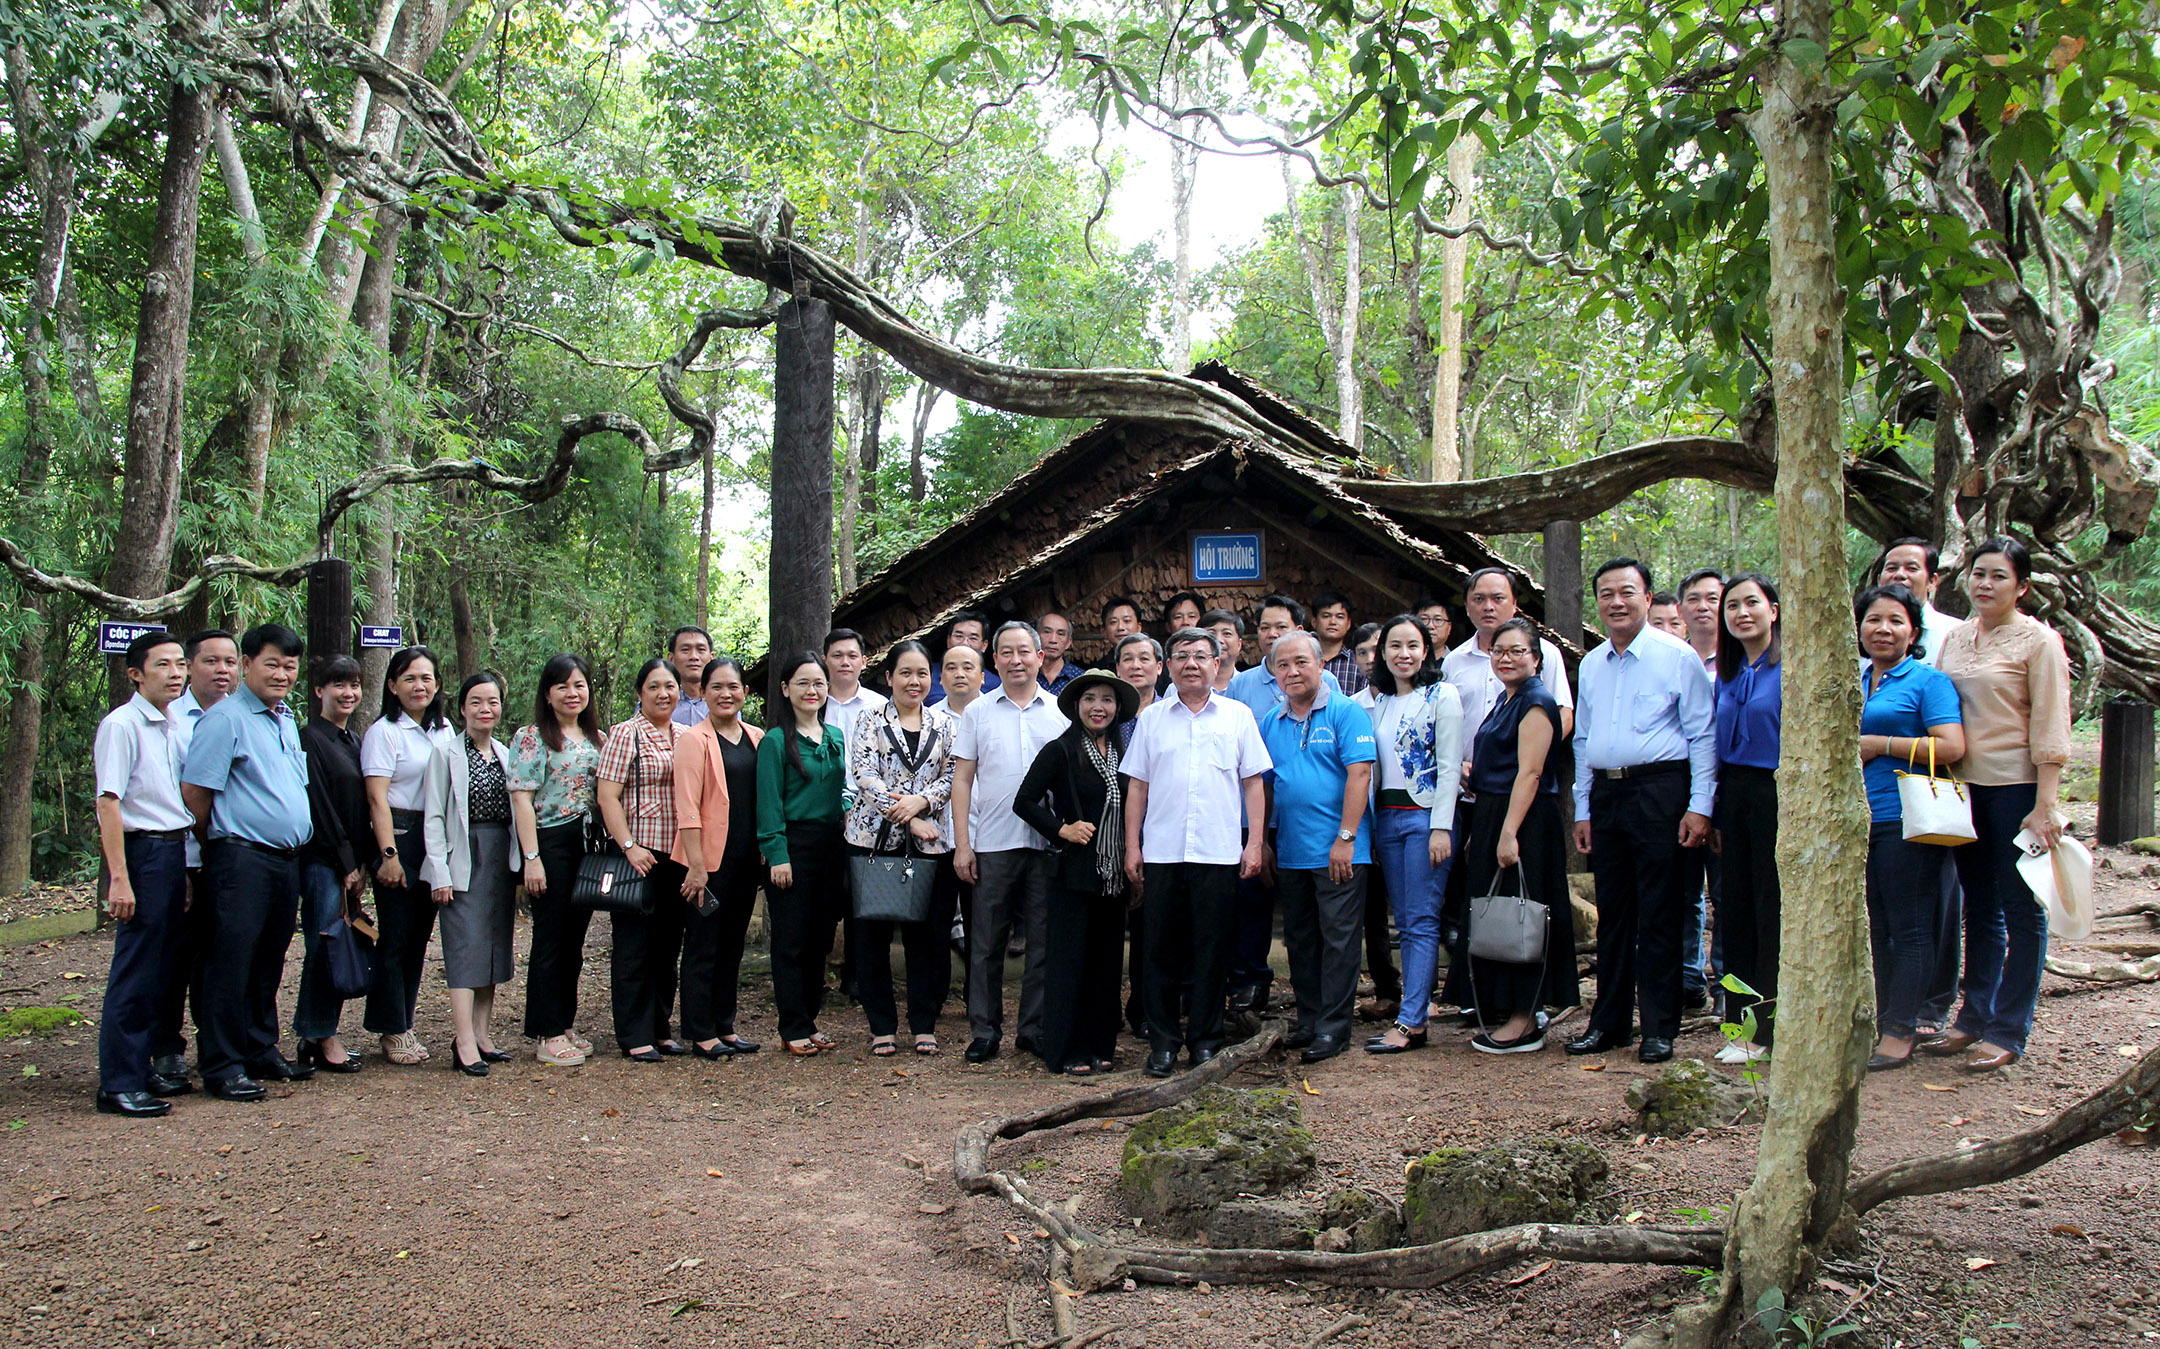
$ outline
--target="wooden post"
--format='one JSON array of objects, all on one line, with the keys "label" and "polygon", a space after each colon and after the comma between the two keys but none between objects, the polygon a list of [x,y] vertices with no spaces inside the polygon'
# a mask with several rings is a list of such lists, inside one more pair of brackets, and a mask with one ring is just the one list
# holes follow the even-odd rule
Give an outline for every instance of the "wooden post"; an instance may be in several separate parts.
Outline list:
[{"label": "wooden post", "polygon": [[776,323],[775,428],[771,457],[771,543],[768,618],[772,658],[768,671],[767,720],[781,714],[782,661],[793,652],[816,647],[830,623],[833,588],[833,532],[834,322],[830,306],[819,299],[794,299],[782,306]]},{"label": "wooden post", "polygon": [[2151,836],[2155,831],[2155,705],[2127,697],[2119,697],[2106,702],[2101,709],[2101,761],[2098,794],[2097,841],[2105,846]]},{"label": "wooden post", "polygon": [[1543,547],[1546,599],[1545,623],[1564,639],[1578,646],[1583,642],[1582,606],[1583,596],[1582,530],[1579,522],[1562,520],[1548,523],[1543,532]]},{"label": "wooden post", "polygon": [[352,565],[344,559],[327,557],[309,564],[305,638],[310,657],[352,653],[355,638],[353,600]]}]

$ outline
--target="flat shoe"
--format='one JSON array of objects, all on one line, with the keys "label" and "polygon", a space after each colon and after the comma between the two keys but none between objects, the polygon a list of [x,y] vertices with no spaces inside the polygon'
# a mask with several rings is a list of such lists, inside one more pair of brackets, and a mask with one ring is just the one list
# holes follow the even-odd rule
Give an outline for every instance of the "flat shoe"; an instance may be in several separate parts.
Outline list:
[{"label": "flat shoe", "polygon": [[390,1062],[403,1066],[415,1066],[429,1058],[428,1051],[410,1031],[382,1036],[380,1041],[383,1054]]},{"label": "flat shoe", "polygon": [[697,1057],[709,1060],[716,1060],[735,1057],[739,1052],[722,1039],[710,1048],[694,1043],[690,1045],[691,1053]]},{"label": "flat shoe", "polygon": [[738,1035],[721,1036],[723,1044],[728,1046],[735,1054],[750,1054],[758,1052],[761,1048],[761,1043]]},{"label": "flat shoe", "polygon": [[2015,1051],[1990,1047],[1984,1052],[1975,1054],[1960,1065],[1961,1069],[1970,1074],[1982,1074],[2003,1070],[2018,1062],[2023,1055]]},{"label": "flat shoe", "polygon": [[1367,1039],[1363,1047],[1368,1054],[1380,1055],[1404,1053],[1426,1047],[1429,1037],[1428,1031],[1421,1029],[1414,1032],[1405,1031],[1407,1042],[1399,1045],[1389,1042],[1384,1034]]},{"label": "flat shoe", "polygon": [[1911,1062],[1910,1054],[1903,1056],[1895,1056],[1879,1053],[1873,1053],[1868,1061],[1866,1069],[1870,1072],[1892,1071],[1907,1067]]},{"label": "flat shoe", "polygon": [[1963,1053],[1980,1042],[1978,1036],[1967,1032],[1952,1030],[1943,1034],[1919,1041],[1915,1046],[1920,1052],[1937,1057],[1950,1057]]},{"label": "flat shoe", "polygon": [[1534,1027],[1529,1031],[1514,1040],[1497,1040],[1488,1033],[1481,1033],[1471,1038],[1471,1047],[1478,1052],[1495,1055],[1505,1055],[1540,1051],[1544,1047],[1545,1037],[1543,1030]]},{"label": "flat shoe", "polygon": [[636,1062],[647,1063],[659,1063],[665,1061],[665,1056],[656,1048],[649,1048],[640,1051],[622,1050],[622,1057]]},{"label": "flat shoe", "polygon": [[661,1055],[671,1057],[688,1055],[689,1048],[677,1040],[666,1040],[658,1043],[655,1047]]}]

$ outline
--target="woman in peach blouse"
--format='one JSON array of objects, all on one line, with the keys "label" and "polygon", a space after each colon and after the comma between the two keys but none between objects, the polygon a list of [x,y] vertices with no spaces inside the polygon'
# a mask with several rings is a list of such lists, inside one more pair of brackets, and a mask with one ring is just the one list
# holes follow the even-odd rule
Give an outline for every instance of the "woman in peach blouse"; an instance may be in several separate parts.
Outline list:
[{"label": "woman in peach blouse", "polygon": [[2019,832],[2028,830],[2044,848],[2052,848],[2063,833],[2057,810],[2061,773],[2070,753],[2070,672],[2063,641],[2053,629],[2017,609],[2027,591],[2031,560],[2025,547],[2014,539],[1993,538],[1976,550],[1966,577],[1975,616],[1946,635],[1935,664],[1959,689],[1967,748],[1959,768],[1970,789],[1977,841],[1954,850],[1964,895],[1966,944],[1963,1004],[1951,1029],[1919,1045],[1927,1053],[1946,1056],[1971,1052],[1961,1065],[1969,1072],[1995,1072],[2018,1061],[2025,1053],[2046,954],[2046,914],[2017,871]]}]

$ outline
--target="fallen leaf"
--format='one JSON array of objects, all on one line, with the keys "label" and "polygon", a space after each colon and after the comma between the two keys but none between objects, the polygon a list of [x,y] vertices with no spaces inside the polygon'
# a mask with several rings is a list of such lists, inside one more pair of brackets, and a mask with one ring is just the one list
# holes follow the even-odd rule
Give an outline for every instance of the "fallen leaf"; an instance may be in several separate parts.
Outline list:
[{"label": "fallen leaf", "polygon": [[1639,1223],[1648,1215],[1643,1211],[1637,1210],[1629,1213],[1622,1219],[1623,1224],[1631,1225]]},{"label": "fallen leaf", "polygon": [[1823,1287],[1844,1296],[1854,1297],[1858,1295],[1858,1290],[1838,1280],[1827,1278],[1818,1279],[1819,1284]]},{"label": "fallen leaf", "polygon": [[907,1070],[899,1068],[895,1068],[891,1070],[892,1075],[905,1078],[912,1076]]},{"label": "fallen leaf", "polygon": [[1555,1262],[1551,1260],[1545,1260],[1516,1276],[1507,1280],[1507,1285],[1513,1287],[1526,1283],[1538,1277],[1552,1268]]},{"label": "fallen leaf", "polygon": [[231,1154],[233,1150],[233,1145],[228,1144],[220,1146],[217,1150],[217,1154],[221,1156],[227,1156]]},{"label": "fallen leaf", "polygon": [[1953,1084],[1922,1083],[1925,1089],[1938,1092],[1954,1092],[1959,1089]]},{"label": "fallen leaf", "polygon": [[1030,1234],[1037,1239],[1048,1239],[1051,1234],[1047,1229],[1038,1227]]},{"label": "fallen leaf", "polygon": [[160,1211],[164,1206],[161,1204],[154,1204],[145,1209],[145,1213],[152,1213]]},{"label": "fallen leaf", "polygon": [[1945,1127],[1960,1127],[1970,1123],[1970,1120],[1966,1117],[1959,1116],[1950,1118],[1944,1122]]},{"label": "fallen leaf", "polygon": [[1017,1236],[1009,1232],[1004,1234],[1006,1240],[1011,1244],[1015,1246],[1021,1245],[1021,1239]]},{"label": "fallen leaf", "polygon": [[1213,1292],[1212,1285],[1206,1281],[1200,1281],[1195,1284],[1195,1292],[1202,1294],[1207,1294]]},{"label": "fallen leaf", "polygon": [[1606,1070],[1607,1064],[1602,1060],[1596,1060],[1580,1064],[1580,1070],[1587,1072],[1601,1072]]},{"label": "fallen leaf", "polygon": [[1964,1262],[1966,1270],[1974,1272],[1993,1266],[1999,1263],[1994,1260],[1980,1257],[1971,1257]]},{"label": "fallen leaf", "polygon": [[602,1111],[603,1117],[617,1117],[620,1113],[618,1109],[610,1107]]},{"label": "fallen leaf", "polygon": [[2116,1054],[2127,1059],[2134,1059],[2142,1057],[2144,1051],[2137,1044],[2125,1044],[2117,1047]]},{"label": "fallen leaf", "polygon": [[934,1216],[942,1215],[951,1211],[951,1205],[931,1203],[918,1205],[917,1212],[922,1214]]},{"label": "fallen leaf", "polygon": [[1069,1298],[1077,1298],[1081,1296],[1079,1292],[1054,1278],[1050,1278],[1048,1282],[1050,1287],[1058,1294]]},{"label": "fallen leaf", "polygon": [[2019,1104],[2012,1107],[2019,1112],[2030,1116],[2046,1118],[2050,1115],[2048,1111]]},{"label": "fallen leaf", "polygon": [[707,1168],[706,1175],[711,1178],[723,1178],[724,1174],[722,1170],[715,1168]]},{"label": "fallen leaf", "polygon": [[66,972],[61,976],[65,980],[85,980],[86,974],[79,972]]},{"label": "fallen leaf", "polygon": [[2087,1234],[2084,1230],[2074,1225],[2065,1223],[2053,1225],[2048,1229],[2051,1234],[2067,1237],[2078,1238],[2086,1238]]},{"label": "fallen leaf", "polygon": [[1312,1096],[1318,1096],[1321,1094],[1319,1090],[1311,1086],[1309,1080],[1301,1078],[1301,1085],[1305,1093]]},{"label": "fallen leaf", "polygon": [[407,1259],[410,1251],[402,1250],[395,1253],[394,1258],[400,1260]]},{"label": "fallen leaf", "polygon": [[35,1209],[44,1207],[67,1198],[67,1194],[60,1192],[54,1192],[38,1196],[32,1200],[32,1205]]}]

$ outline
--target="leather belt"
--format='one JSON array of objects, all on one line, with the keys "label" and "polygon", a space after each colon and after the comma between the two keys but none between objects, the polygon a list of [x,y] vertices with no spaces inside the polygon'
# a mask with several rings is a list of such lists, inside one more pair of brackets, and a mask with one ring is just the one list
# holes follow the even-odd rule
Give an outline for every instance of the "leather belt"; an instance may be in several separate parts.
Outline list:
[{"label": "leather belt", "polygon": [[1591,770],[1596,778],[1609,781],[1617,781],[1649,778],[1687,772],[1691,766],[1686,758],[1612,768],[1599,768]]},{"label": "leather belt", "polygon": [[184,829],[154,830],[145,829],[123,830],[124,837],[137,837],[168,841],[183,841],[191,831]]},{"label": "leather belt", "polygon": [[282,859],[289,860],[297,858],[300,851],[299,847],[279,847],[236,836],[226,836],[211,842],[231,843],[258,852]]}]

